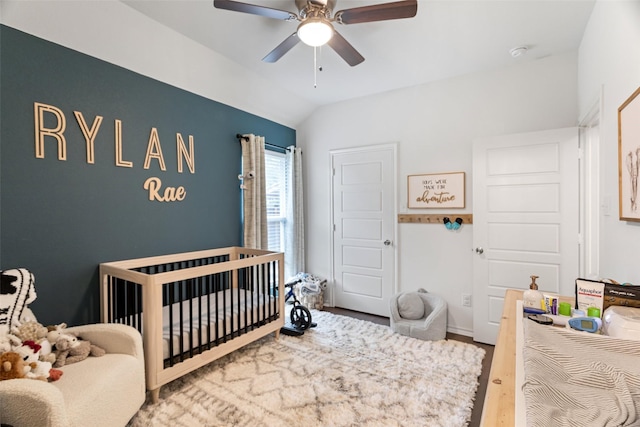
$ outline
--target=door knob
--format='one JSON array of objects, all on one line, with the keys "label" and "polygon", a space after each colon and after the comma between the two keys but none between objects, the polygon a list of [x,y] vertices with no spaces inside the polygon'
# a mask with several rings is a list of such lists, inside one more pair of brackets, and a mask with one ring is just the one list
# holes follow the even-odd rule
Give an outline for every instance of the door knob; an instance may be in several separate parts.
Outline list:
[{"label": "door knob", "polygon": [[383,242],[385,246],[389,246],[391,245],[391,241],[387,239],[388,240],[386,240]]},{"label": "door knob", "polygon": [[475,250],[475,252],[479,254],[483,254],[484,251],[482,247],[477,247]]}]

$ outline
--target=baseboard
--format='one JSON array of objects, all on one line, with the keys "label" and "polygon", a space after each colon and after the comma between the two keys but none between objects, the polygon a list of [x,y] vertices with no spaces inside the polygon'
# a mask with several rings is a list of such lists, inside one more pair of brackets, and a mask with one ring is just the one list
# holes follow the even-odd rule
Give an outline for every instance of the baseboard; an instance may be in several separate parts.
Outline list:
[{"label": "baseboard", "polygon": [[450,333],[461,335],[469,337],[473,337],[473,330],[471,330],[463,328],[453,327],[449,326],[448,328],[447,326],[447,332]]}]

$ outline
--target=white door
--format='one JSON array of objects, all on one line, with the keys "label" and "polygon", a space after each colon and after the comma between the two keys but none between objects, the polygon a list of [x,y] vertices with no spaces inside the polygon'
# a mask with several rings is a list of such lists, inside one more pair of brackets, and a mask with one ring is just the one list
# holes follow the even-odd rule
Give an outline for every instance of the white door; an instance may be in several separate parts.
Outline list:
[{"label": "white door", "polygon": [[334,306],[389,317],[389,300],[395,289],[395,196],[396,183],[395,178],[396,150],[394,145],[386,145],[331,152],[333,173],[332,182],[333,243],[332,248],[334,295]]},{"label": "white door", "polygon": [[473,208],[474,212],[473,237],[475,253],[473,266],[474,340],[495,345],[502,312],[504,295],[506,288],[528,289],[531,275],[539,276],[538,282],[540,291],[572,295],[579,268],[579,181],[578,128],[570,128],[532,133],[501,136],[476,140],[473,145]]}]

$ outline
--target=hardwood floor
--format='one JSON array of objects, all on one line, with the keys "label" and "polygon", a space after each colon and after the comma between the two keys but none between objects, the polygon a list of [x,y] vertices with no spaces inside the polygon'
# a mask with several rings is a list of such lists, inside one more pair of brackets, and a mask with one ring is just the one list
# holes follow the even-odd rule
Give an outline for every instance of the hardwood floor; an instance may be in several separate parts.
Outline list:
[{"label": "hardwood floor", "polygon": [[[486,354],[482,364],[482,371],[479,380],[479,384],[475,400],[469,427],[480,427],[481,418],[484,401],[493,353],[494,346],[480,343],[474,342],[472,338],[462,335],[447,333],[446,338],[449,340],[455,340],[475,345],[485,349]],[[348,316],[384,325],[389,326],[389,318],[338,308],[325,306],[323,310],[331,313]]]}]

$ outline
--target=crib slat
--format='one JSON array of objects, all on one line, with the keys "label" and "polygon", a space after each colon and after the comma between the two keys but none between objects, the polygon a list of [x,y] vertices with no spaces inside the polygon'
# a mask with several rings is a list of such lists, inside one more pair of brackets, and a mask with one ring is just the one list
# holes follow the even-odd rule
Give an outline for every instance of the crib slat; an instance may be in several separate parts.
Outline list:
[{"label": "crib slat", "polygon": [[[237,322],[236,329],[231,332],[236,332],[236,335],[232,335],[232,337],[238,336],[241,335],[242,331],[242,326],[241,315],[242,315],[240,306],[241,304],[241,293],[240,295],[241,287],[239,283],[235,288],[235,290],[237,295],[237,310],[236,316]],[[235,310],[236,306],[233,306]]]},{"label": "crib slat", "polygon": [[207,341],[206,345],[207,349],[211,349],[211,324],[212,326],[211,317],[211,276],[205,276],[203,285],[205,290],[207,305]]},{"label": "crib slat", "polygon": [[[193,296],[192,291],[193,279],[189,279],[182,282],[180,286],[185,288],[186,300],[189,304],[188,305],[188,313],[189,325],[188,327],[189,331],[188,335],[189,341],[188,351],[189,353],[189,357],[193,357],[193,348],[195,343],[194,334],[193,321],[194,317],[192,300]],[[184,301],[181,301],[181,306],[183,305]]]},{"label": "crib slat", "polygon": [[170,284],[162,286],[166,289],[167,294],[169,313],[168,312],[169,322],[169,365],[173,367],[174,355],[174,325],[174,316],[173,312],[174,302],[173,290]]},{"label": "crib slat", "polygon": [[183,294],[183,287],[178,284],[174,282],[174,286],[177,286],[178,292],[179,326],[179,332],[180,332],[178,341],[179,345],[179,353],[180,361],[183,361],[184,345],[183,337],[184,331],[184,311],[182,302],[184,297]]},{"label": "crib slat", "polygon": [[272,297],[271,293],[273,273],[273,263],[267,263],[266,267],[267,269],[267,279],[264,284],[264,295],[265,295],[264,299],[265,303],[264,308],[264,313],[265,319],[271,317],[272,313],[271,314],[272,304]]},{"label": "crib slat", "polygon": [[[247,296],[248,278],[246,275],[244,278],[242,289],[243,289],[244,301],[244,332],[248,332],[249,328],[248,315],[248,300],[249,298]],[[254,267],[250,267],[251,270],[254,270]]]},{"label": "crib slat", "polygon": [[[250,310],[248,314],[249,319],[247,320],[250,325],[250,330],[254,328],[256,320],[258,313],[254,315],[254,311],[259,308],[254,301],[255,297],[254,288],[255,281],[248,281],[245,290],[245,295],[250,295],[250,298],[248,298],[250,301]],[[257,266],[253,268],[259,268]]]},{"label": "crib slat", "polygon": [[[214,289],[216,293],[215,299],[214,304],[215,302],[215,317],[216,321],[215,336],[215,344],[218,345],[220,341],[219,342],[220,337],[219,333],[220,327],[219,323],[220,319],[219,314],[219,299],[218,294],[219,290],[219,283],[220,277],[217,273],[213,278]],[[222,325],[223,331],[226,326],[223,318]]]}]

